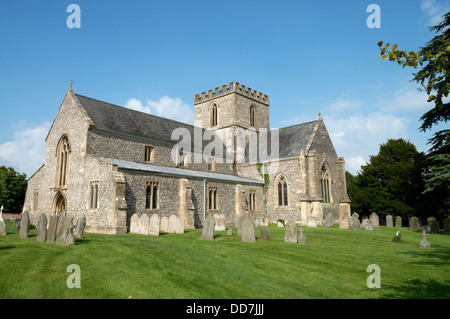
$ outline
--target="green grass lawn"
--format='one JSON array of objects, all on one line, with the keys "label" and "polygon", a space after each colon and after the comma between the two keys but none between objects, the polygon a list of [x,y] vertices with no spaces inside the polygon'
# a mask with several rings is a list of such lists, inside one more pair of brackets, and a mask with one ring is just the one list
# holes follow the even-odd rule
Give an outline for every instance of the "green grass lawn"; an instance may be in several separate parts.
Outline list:
[{"label": "green grass lawn", "polygon": [[[0,298],[165,298],[269,299],[292,298],[421,298],[450,299],[450,236],[439,234],[428,235],[427,239],[432,244],[432,249],[420,249],[418,245],[423,236],[402,227],[402,243],[392,242],[397,228],[388,228],[381,226],[380,230],[372,231],[320,227],[316,228],[303,227],[307,243],[302,245],[284,243],[284,229],[271,224],[268,228],[269,239],[258,239],[256,243],[243,243],[237,235],[227,236],[225,232],[216,232],[215,241],[201,241],[201,229],[189,230],[184,234],[162,234],[158,237],[126,234],[116,235],[85,234],[84,239],[76,239],[76,246],[64,246],[58,243],[36,242],[36,230],[30,230],[30,238],[20,239],[17,231],[10,230],[9,235],[0,237]],[[381,288],[367,288],[368,273],[366,268],[371,264],[377,264],[381,271]],[[66,282],[71,273],[66,271],[69,264],[78,264],[81,271],[81,288],[68,288]]]}]

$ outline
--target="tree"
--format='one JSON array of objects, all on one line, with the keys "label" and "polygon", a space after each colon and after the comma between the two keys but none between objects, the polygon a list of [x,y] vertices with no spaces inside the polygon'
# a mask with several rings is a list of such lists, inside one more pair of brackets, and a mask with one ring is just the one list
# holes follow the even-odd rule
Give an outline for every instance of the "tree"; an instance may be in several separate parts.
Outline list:
[{"label": "tree", "polygon": [[360,214],[370,215],[373,211],[382,216],[389,215],[398,215],[405,218],[415,215],[420,202],[419,198],[423,189],[423,180],[420,167],[418,165],[421,155],[413,144],[402,139],[390,139],[384,144],[380,145],[379,154],[370,156],[370,160],[368,164],[362,166],[360,171],[354,179],[350,178],[349,195],[352,202],[352,208]]},{"label": "tree", "polygon": [[4,206],[3,213],[21,213],[25,197],[27,186],[26,175],[15,172],[13,168],[10,167],[0,166],[0,205]]}]

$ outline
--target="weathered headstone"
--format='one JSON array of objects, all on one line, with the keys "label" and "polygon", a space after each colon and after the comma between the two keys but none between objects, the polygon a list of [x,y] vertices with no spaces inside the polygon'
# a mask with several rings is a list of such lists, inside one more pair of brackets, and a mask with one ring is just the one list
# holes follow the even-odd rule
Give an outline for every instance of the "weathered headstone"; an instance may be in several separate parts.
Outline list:
[{"label": "weathered headstone", "polygon": [[409,221],[409,228],[411,231],[415,231],[419,229],[420,229],[420,224],[419,226],[418,218],[414,216],[415,217],[411,217]]},{"label": "weathered headstone", "polygon": [[362,219],[361,225],[361,229],[365,229],[370,222],[368,218],[366,217]]},{"label": "weathered headstone", "polygon": [[372,213],[370,216],[370,223],[372,227],[373,230],[378,230],[379,228],[379,218],[377,214],[376,213]]},{"label": "weathered headstone", "polygon": [[284,242],[287,243],[297,243],[298,241],[297,232],[298,234],[298,225],[292,219],[285,224],[285,235]]},{"label": "weathered headstone", "polygon": [[66,245],[75,245],[75,238],[72,231],[73,225],[73,220],[71,217],[65,216],[60,216],[58,221],[57,234],[56,242],[59,243]]},{"label": "weathered headstone", "polygon": [[0,221],[0,236],[5,236],[7,235],[7,231],[6,224],[2,221]]},{"label": "weathered headstone", "polygon": [[333,217],[332,213],[328,213],[326,216],[325,221],[325,227],[330,228],[334,227],[333,226]]},{"label": "weathered headstone", "polygon": [[425,230],[423,230],[421,236],[422,234],[423,238],[420,242],[419,245],[420,248],[431,248],[431,244],[426,240],[426,237],[427,235]]},{"label": "weathered headstone", "polygon": [[178,220],[176,219],[178,219],[176,215],[170,215],[168,221],[168,233],[176,233],[176,229]]},{"label": "weathered headstone", "polygon": [[352,223],[351,225],[352,229],[361,229],[361,224],[359,220],[359,215],[355,213],[355,214],[352,215]]},{"label": "weathered headstone", "polygon": [[427,219],[428,224],[430,227],[430,232],[433,234],[438,234],[439,232],[439,223],[436,219],[435,217],[430,217],[428,218]]},{"label": "weathered headstone", "polygon": [[139,217],[137,213],[133,214],[130,220],[130,233],[133,234],[137,234],[138,232],[139,221]]},{"label": "weathered headstone", "polygon": [[168,231],[168,217],[164,216],[162,218],[161,216],[160,227],[160,231],[163,232],[167,233]]},{"label": "weathered headstone", "polygon": [[149,235],[152,236],[159,236],[160,226],[160,222],[159,217],[157,214],[153,214],[150,218],[149,227]]},{"label": "weathered headstone", "polygon": [[298,241],[297,239],[298,244],[306,244],[306,238],[303,234],[303,229],[304,228],[300,227],[300,233],[298,235]]},{"label": "weathered headstone", "polygon": [[444,234],[449,235],[450,235],[450,217],[446,217],[448,218],[444,219],[443,224],[444,230]]},{"label": "weathered headstone", "polygon": [[202,237],[200,237],[204,240],[213,240],[214,238],[215,223],[216,221],[212,213],[209,213],[204,223],[202,233]]},{"label": "weathered headstone", "polygon": [[75,228],[74,233],[75,238],[82,238],[84,233],[84,231],[86,224],[86,218],[84,214],[81,214],[77,219],[77,220]]},{"label": "weathered headstone", "polygon": [[393,219],[392,215],[387,215],[386,218],[386,227],[393,227]]},{"label": "weathered headstone", "polygon": [[45,214],[43,212],[39,217],[36,228],[37,230],[37,236],[36,240],[41,242],[45,242],[47,238],[47,218]]},{"label": "weathered headstone", "polygon": [[236,218],[236,226],[238,230],[237,233],[238,236],[242,236],[242,224],[244,217],[243,215],[238,215]]},{"label": "weathered headstone", "polygon": [[149,218],[147,214],[142,214],[139,218],[139,222],[138,226],[139,228],[138,232],[143,235],[148,235],[149,229]]},{"label": "weathered headstone", "polygon": [[180,217],[177,216],[176,220],[175,233],[178,234],[182,234],[184,233],[185,225],[184,218]]},{"label": "weathered headstone", "polygon": [[260,231],[260,238],[266,238],[267,240],[268,236],[268,232],[266,227],[262,227]]},{"label": "weathered headstone", "polygon": [[374,229],[371,223],[370,222],[365,226],[365,230],[373,231]]},{"label": "weathered headstone", "polygon": [[55,215],[51,215],[49,219],[49,223],[47,235],[47,242],[54,242],[56,239],[56,234],[59,217],[60,216]]},{"label": "weathered headstone", "polygon": [[227,235],[231,236],[232,234],[233,236],[233,231],[230,227],[227,231]]},{"label": "weathered headstone", "polygon": [[[339,228],[342,229],[348,229],[349,227],[349,223],[347,218],[345,217],[346,218],[341,218],[339,221]],[[348,217],[350,217],[349,215]]]},{"label": "weathered headstone", "polygon": [[317,226],[317,222],[315,217],[309,216],[311,217],[307,217],[307,227],[309,227],[316,228]]},{"label": "weathered headstone", "polygon": [[247,242],[254,242],[256,241],[255,234],[255,228],[253,223],[250,219],[249,216],[244,216],[243,220],[242,221],[242,241]]},{"label": "weathered headstone", "polygon": [[20,229],[19,236],[21,238],[28,238],[29,234],[29,225],[30,221],[29,219],[29,215],[28,211],[24,211],[22,214],[20,225]]},{"label": "weathered headstone", "polygon": [[225,231],[225,215],[223,214],[216,214],[214,215],[215,223],[215,231]]},{"label": "weathered headstone", "polygon": [[402,226],[402,217],[400,216],[396,216],[395,223],[395,227],[397,228],[401,228]]}]

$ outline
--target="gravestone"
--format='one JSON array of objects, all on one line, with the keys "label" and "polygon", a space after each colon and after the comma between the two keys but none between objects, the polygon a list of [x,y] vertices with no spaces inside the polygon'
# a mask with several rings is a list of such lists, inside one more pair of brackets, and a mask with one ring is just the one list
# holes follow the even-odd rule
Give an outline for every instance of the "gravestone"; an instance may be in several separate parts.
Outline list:
[{"label": "gravestone", "polygon": [[225,231],[225,215],[223,214],[216,214],[214,215],[215,223],[215,231]]},{"label": "gravestone", "polygon": [[352,216],[352,222],[351,220],[352,224],[351,225],[352,229],[361,229],[361,224],[359,220],[359,215],[355,213]]},{"label": "gravestone", "polygon": [[168,217],[164,216],[162,218],[161,216],[160,227],[160,231],[166,233],[168,232]]},{"label": "gravestone", "polygon": [[334,227],[333,226],[333,217],[332,213],[328,213],[326,216],[325,221],[325,227],[330,228]]},{"label": "gravestone", "polygon": [[29,223],[30,223],[29,219],[29,215],[28,211],[24,211],[22,214],[20,225],[20,230],[19,237],[22,238],[28,238],[29,234]]},{"label": "gravestone", "polygon": [[47,235],[47,242],[54,242],[56,239],[56,234],[59,217],[60,216],[55,215],[51,215],[48,222],[49,223]]},{"label": "gravestone", "polygon": [[431,244],[426,240],[426,237],[427,235],[425,230],[423,230],[421,236],[422,234],[423,238],[420,242],[419,245],[420,248],[431,248]]},{"label": "gravestone", "polygon": [[180,217],[178,217],[176,218],[175,233],[178,234],[182,234],[184,233],[185,225],[184,218]]},{"label": "gravestone", "polygon": [[159,217],[157,214],[153,214],[150,218],[149,227],[149,235],[152,236],[159,236],[160,226],[160,222]]},{"label": "gravestone", "polygon": [[[347,218],[346,217],[339,219],[339,228],[342,229],[348,229],[349,227],[349,222]],[[348,216],[348,217],[352,218],[349,216]]]},{"label": "gravestone", "polygon": [[260,231],[260,238],[266,238],[267,240],[268,236],[268,233],[267,228],[263,227],[262,227]]},{"label": "gravestone", "polygon": [[176,230],[178,219],[176,215],[170,215],[168,221],[168,233],[176,233]]},{"label": "gravestone", "polygon": [[249,216],[244,216],[244,217],[242,221],[242,241],[245,242],[254,242],[256,241],[255,234],[255,228],[253,223],[250,219]]},{"label": "gravestone", "polygon": [[387,215],[386,218],[386,227],[393,227],[393,219],[392,215]]},{"label": "gravestone", "polygon": [[58,220],[57,233],[56,243],[60,243],[66,245],[75,245],[75,238],[72,232],[73,224],[73,220],[71,217],[65,216],[60,216]]},{"label": "gravestone", "polygon": [[428,219],[427,217],[427,222],[430,227],[430,233],[434,234],[438,234],[439,232],[439,222],[437,221],[435,217],[429,217]]},{"label": "gravestone", "polygon": [[233,236],[233,231],[230,227],[227,231],[227,235],[231,236],[232,234]]},{"label": "gravestone", "polygon": [[443,221],[444,233],[446,235],[450,235],[450,217],[448,217]]},{"label": "gravestone", "polygon": [[427,234],[431,233],[431,226],[429,225],[424,225],[423,227],[422,225],[422,230],[425,230]]},{"label": "gravestone", "polygon": [[372,213],[370,216],[369,220],[373,230],[378,230],[379,228],[379,218],[377,214],[376,213]]},{"label": "gravestone", "polygon": [[365,229],[370,222],[368,218],[366,217],[367,218],[363,218],[361,224],[361,229]]},{"label": "gravestone", "polygon": [[289,220],[285,225],[285,235],[284,242],[287,243],[297,243],[298,241],[297,232],[298,234],[298,227],[294,220]]},{"label": "gravestone", "polygon": [[263,216],[260,222],[260,225],[263,226],[268,226],[269,223],[267,217],[265,216]]},{"label": "gravestone", "polygon": [[47,238],[47,218],[45,214],[44,213],[40,215],[40,216],[37,223],[37,236],[36,240],[41,242],[45,242]]},{"label": "gravestone", "polygon": [[373,231],[374,229],[371,223],[370,222],[368,223],[367,224],[364,229],[366,230]]},{"label": "gravestone", "polygon": [[86,218],[84,214],[81,214],[77,219],[76,225],[75,227],[74,234],[75,238],[82,238],[86,224]]},{"label": "gravestone", "polygon": [[204,240],[213,240],[214,238],[215,223],[215,219],[212,213],[209,213],[207,217],[203,226],[202,235],[201,239],[202,238]]},{"label": "gravestone", "polygon": [[306,238],[303,234],[303,229],[304,228],[300,227],[300,233],[298,234],[298,238],[297,243],[300,244],[306,244]]},{"label": "gravestone", "polygon": [[236,219],[236,226],[238,229],[237,234],[238,236],[242,236],[242,224],[244,217],[243,215],[238,215]]},{"label": "gravestone", "polygon": [[7,234],[6,224],[2,221],[0,221],[0,236],[6,236]]},{"label": "gravestone", "polygon": [[311,217],[311,216],[307,218],[307,227],[309,227],[316,228],[317,226],[317,222],[315,217]]},{"label": "gravestone", "polygon": [[2,217],[3,211],[3,206],[0,206],[0,222],[3,222],[4,224],[3,215]]},{"label": "gravestone", "polygon": [[278,221],[277,222],[277,227],[285,227],[285,226],[282,222]]},{"label": "gravestone", "polygon": [[400,216],[396,216],[395,223],[395,227],[397,228],[401,228],[402,226],[402,217]]},{"label": "gravestone", "polygon": [[137,234],[138,232],[139,221],[139,217],[137,213],[133,214],[130,220],[130,233],[133,234]]},{"label": "gravestone", "polygon": [[418,218],[416,217],[411,217],[409,221],[409,228],[411,231],[415,231],[421,228],[419,224]]}]

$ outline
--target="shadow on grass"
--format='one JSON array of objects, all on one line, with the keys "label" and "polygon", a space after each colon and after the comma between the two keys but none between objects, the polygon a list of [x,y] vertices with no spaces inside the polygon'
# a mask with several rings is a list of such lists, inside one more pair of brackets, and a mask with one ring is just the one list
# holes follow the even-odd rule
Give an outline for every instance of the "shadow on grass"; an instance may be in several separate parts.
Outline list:
[{"label": "shadow on grass", "polygon": [[382,288],[383,290],[387,289],[393,292],[383,294],[383,298],[390,299],[446,299],[450,298],[450,281],[440,282],[435,281],[437,280],[426,280],[414,279],[409,281],[392,285],[382,283]]},{"label": "shadow on grass", "polygon": [[7,246],[0,246],[0,250],[4,250],[11,249],[15,248],[15,246],[9,245]]},{"label": "shadow on grass", "polygon": [[447,267],[450,259],[450,249],[441,248],[437,249],[432,247],[431,249],[424,248],[420,248],[420,250],[414,250],[406,252],[402,252],[402,254],[410,255],[413,259],[412,258],[412,263],[422,265],[429,265],[438,267],[443,266]]}]

